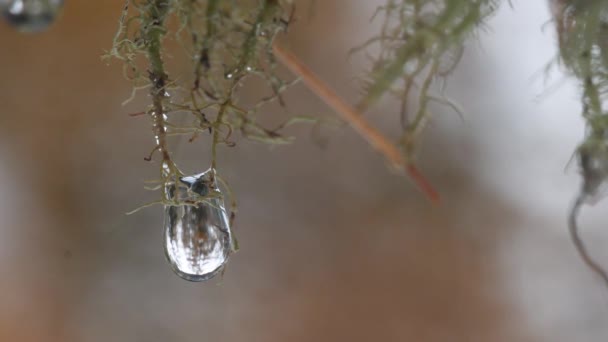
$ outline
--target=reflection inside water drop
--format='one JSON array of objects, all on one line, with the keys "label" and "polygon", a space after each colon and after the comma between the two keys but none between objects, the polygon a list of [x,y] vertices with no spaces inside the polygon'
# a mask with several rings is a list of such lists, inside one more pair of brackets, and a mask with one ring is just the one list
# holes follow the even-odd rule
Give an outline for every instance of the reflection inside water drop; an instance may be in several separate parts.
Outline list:
[{"label": "reflection inside water drop", "polygon": [[63,6],[63,0],[0,0],[0,8],[4,17],[7,22],[18,30],[24,32],[39,32],[48,28],[53,22]]},{"label": "reflection inside water drop", "polygon": [[177,199],[181,202],[194,201],[203,197],[208,197],[207,202],[191,205],[165,206],[164,233],[164,245],[166,257],[176,274],[189,281],[202,281],[210,279],[219,273],[227,261],[233,249],[233,239],[222,197],[213,197],[221,194],[216,186],[212,184],[211,178],[214,173],[211,169],[201,174],[181,178],[181,182],[176,186],[172,184],[167,186],[167,192],[172,199]]}]

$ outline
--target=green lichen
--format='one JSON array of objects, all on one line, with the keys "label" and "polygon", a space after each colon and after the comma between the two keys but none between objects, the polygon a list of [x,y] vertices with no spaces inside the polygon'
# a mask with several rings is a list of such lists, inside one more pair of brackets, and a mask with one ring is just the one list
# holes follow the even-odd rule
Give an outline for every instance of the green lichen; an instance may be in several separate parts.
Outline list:
[{"label": "green lichen", "polygon": [[[355,52],[363,50],[371,54],[372,67],[364,82],[365,95],[357,107],[364,111],[379,100],[384,94],[392,94],[401,101],[401,119],[404,131],[400,143],[409,160],[414,150],[416,139],[422,129],[429,114],[429,104],[434,102],[451,108],[460,114],[460,108],[441,94],[434,95],[430,87],[436,83],[441,84],[454,69],[462,56],[466,40],[476,33],[497,9],[500,2],[495,0],[388,0],[384,6],[379,7],[373,18],[381,16],[382,24],[380,34],[368,40],[361,46],[352,50]],[[418,94],[415,112],[411,114],[407,113],[413,88],[418,88]]]}]

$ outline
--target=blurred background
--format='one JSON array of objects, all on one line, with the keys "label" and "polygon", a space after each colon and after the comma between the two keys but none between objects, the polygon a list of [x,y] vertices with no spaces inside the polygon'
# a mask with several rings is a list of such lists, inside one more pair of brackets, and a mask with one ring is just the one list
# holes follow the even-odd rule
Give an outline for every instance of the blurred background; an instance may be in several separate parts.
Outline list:
[{"label": "blurred background", "polygon": [[[420,167],[442,193],[444,203],[434,208],[403,178],[390,174],[382,158],[348,128],[324,130],[328,143],[324,149],[314,142],[307,127],[289,128],[297,140],[292,146],[271,147],[240,139],[236,148],[220,150],[220,169],[237,193],[240,206],[235,228],[242,249],[232,257],[224,276],[205,283],[189,283],[175,276],[165,262],[162,247],[162,207],[151,207],[129,217],[124,213],[159,196],[143,189],[145,180],[156,178],[159,165],[142,160],[154,146],[149,119],[128,117],[148,105],[144,94],[124,108],[121,104],[132,91],[117,62],[106,65],[99,57],[110,46],[124,1],[67,1],[62,17],[49,31],[35,35],[19,34],[6,25],[0,25],[0,295],[0,341],[580,341],[605,341],[608,336],[608,289],[583,265],[569,239],[565,217],[580,184],[575,165],[564,170],[584,132],[575,81],[556,71],[545,81],[542,68],[556,56],[555,37],[545,1],[514,1],[513,9],[505,4],[483,32],[469,43],[464,59],[449,82],[447,94],[465,108],[466,119],[437,106],[420,150]],[[306,16],[308,3],[302,2],[300,20],[290,28],[289,47],[353,104],[359,96],[355,79],[366,67],[361,58],[347,59],[348,50],[373,35],[378,26],[368,21],[379,0],[317,0],[313,17]],[[608,268],[607,202],[583,209],[583,237],[599,262]],[[199,145],[181,144],[176,159],[190,173],[206,170],[210,160],[205,139],[199,139]],[[300,85],[286,96],[293,112],[333,117],[333,113]],[[391,137],[398,137],[398,107],[389,101],[371,110],[368,117]]]}]

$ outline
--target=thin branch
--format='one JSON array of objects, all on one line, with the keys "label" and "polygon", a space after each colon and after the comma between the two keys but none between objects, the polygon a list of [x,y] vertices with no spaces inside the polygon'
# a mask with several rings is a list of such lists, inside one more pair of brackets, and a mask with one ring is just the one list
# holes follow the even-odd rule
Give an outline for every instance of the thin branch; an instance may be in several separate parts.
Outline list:
[{"label": "thin branch", "polygon": [[585,194],[581,193],[575,202],[571,209],[568,221],[569,221],[569,227],[572,241],[573,241],[578,252],[581,257],[586,265],[604,281],[604,282],[608,287],[608,275],[604,269],[595,261],[593,260],[579,235],[579,231],[577,223],[577,218],[579,214],[581,208],[584,203]]},{"label": "thin branch", "polygon": [[401,171],[405,171],[413,182],[426,197],[433,203],[439,203],[440,199],[439,194],[413,164],[409,160],[405,160],[402,152],[379,131],[368,123],[358,111],[352,106],[347,103],[341,98],[324,82],[318,77],[292,53],[285,49],[275,42],[273,45],[273,51],[275,56],[294,73],[299,76],[314,93],[333,109],[359,133],[374,148],[385,156],[392,166]]}]

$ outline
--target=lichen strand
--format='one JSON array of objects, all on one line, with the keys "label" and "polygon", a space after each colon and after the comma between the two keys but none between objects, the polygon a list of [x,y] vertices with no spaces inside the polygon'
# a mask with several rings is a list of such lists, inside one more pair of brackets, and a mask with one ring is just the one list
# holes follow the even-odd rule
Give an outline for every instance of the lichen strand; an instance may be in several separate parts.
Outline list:
[{"label": "lichen strand", "polygon": [[152,86],[150,92],[152,99],[152,109],[149,113],[153,121],[154,133],[157,144],[156,149],[161,153],[163,164],[167,164],[168,169],[162,169],[163,176],[174,166],[169,153],[166,138],[165,111],[163,102],[165,97],[166,92],[165,87],[168,76],[165,72],[164,64],[161,55],[162,43],[162,39],[165,33],[164,24],[169,8],[169,4],[168,0],[155,0],[150,2],[146,5],[145,18],[145,23],[141,28],[141,35],[144,41],[146,48],[146,55],[149,62],[149,79]]},{"label": "lichen strand", "polygon": [[551,7],[557,28],[561,62],[580,81],[582,90],[581,100],[582,104],[582,115],[586,121],[587,131],[584,139],[577,149],[576,153],[583,180],[580,192],[572,208],[569,222],[572,238],[581,256],[587,265],[603,279],[608,287],[608,273],[591,259],[579,237],[576,219],[582,205],[586,203],[594,202],[600,194],[599,190],[608,177],[608,115],[605,103],[608,92],[608,2],[600,0],[551,0]]},{"label": "lichen strand", "polygon": [[[153,153],[157,152],[161,159],[161,184],[174,183],[182,174],[173,159],[167,140],[173,136],[188,135],[191,142],[201,135],[211,134],[209,146],[212,156],[211,166],[215,169],[218,145],[234,146],[235,142],[231,138],[233,131],[240,131],[245,137],[268,143],[284,143],[292,141],[273,130],[262,127],[256,123],[256,117],[267,103],[278,100],[282,104],[281,94],[294,82],[286,82],[276,76],[271,47],[276,35],[287,28],[292,6],[289,0],[128,0],[124,7],[112,48],[104,57],[114,57],[124,62],[126,77],[134,83],[133,99],[138,89],[149,89],[151,104],[146,112],[151,116],[156,143]],[[273,93],[246,108],[238,101],[238,88],[249,76],[257,76],[266,82]],[[170,39],[180,43],[186,59],[191,62],[190,73],[169,72],[163,61],[166,51],[166,43]],[[188,113],[191,117],[191,125],[178,125],[172,117],[177,113]],[[162,203],[171,204],[169,196],[164,189]],[[181,52],[171,50],[174,56]]]},{"label": "lichen strand", "polygon": [[[364,79],[365,96],[357,107],[363,111],[375,103],[386,93],[394,94],[401,102],[401,115],[404,132],[400,142],[402,147],[409,160],[413,152],[415,139],[429,114],[428,105],[433,102],[447,106],[460,113],[459,108],[441,94],[433,95],[430,87],[437,81],[445,81],[445,77],[454,69],[462,56],[465,40],[475,33],[484,23],[487,18],[497,10],[500,2],[496,0],[388,0],[384,6],[378,8],[373,17],[383,16],[382,28],[379,35],[368,40],[362,46],[355,48],[352,52],[367,51],[373,62],[371,71]],[[414,115],[408,115],[407,111],[411,94],[413,88],[418,88],[417,106]]]}]

